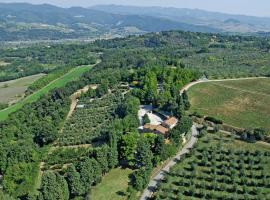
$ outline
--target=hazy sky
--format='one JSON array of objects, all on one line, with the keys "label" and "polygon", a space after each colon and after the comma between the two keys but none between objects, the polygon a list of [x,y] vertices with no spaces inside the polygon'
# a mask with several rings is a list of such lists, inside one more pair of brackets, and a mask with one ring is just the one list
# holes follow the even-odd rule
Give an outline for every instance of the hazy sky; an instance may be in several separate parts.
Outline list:
[{"label": "hazy sky", "polygon": [[76,6],[82,6],[87,7],[92,5],[103,4],[116,4],[127,5],[148,6],[161,6],[170,7],[168,6],[183,8],[196,8],[213,11],[237,14],[242,14],[260,16],[266,16],[270,17],[270,0],[0,0],[0,2],[26,2],[38,4],[43,3],[47,3],[61,6],[65,7]]}]

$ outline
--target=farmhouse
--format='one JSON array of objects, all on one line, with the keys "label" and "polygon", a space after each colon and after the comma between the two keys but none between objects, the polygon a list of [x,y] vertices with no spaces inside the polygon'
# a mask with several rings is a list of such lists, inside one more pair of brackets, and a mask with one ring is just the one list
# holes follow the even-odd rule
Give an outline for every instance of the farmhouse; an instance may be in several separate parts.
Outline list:
[{"label": "farmhouse", "polygon": [[163,126],[169,129],[173,129],[177,124],[178,123],[178,119],[174,117],[171,117],[167,119],[163,122],[162,123]]},{"label": "farmhouse", "polygon": [[143,128],[144,132],[155,132],[153,133],[164,135],[166,138],[168,135],[169,129],[164,127],[165,126],[160,125],[156,125],[146,124]]}]

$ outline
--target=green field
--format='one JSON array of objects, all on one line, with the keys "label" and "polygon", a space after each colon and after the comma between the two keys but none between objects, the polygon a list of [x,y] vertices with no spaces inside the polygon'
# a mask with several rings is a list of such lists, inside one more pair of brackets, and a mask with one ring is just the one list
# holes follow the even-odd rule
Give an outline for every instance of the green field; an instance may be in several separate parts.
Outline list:
[{"label": "green field", "polygon": [[98,200],[127,200],[126,191],[128,187],[129,177],[129,176],[132,172],[132,170],[128,169],[122,169],[118,168],[112,170],[106,175],[103,177],[102,182],[95,187],[91,192],[91,199]]},{"label": "green field", "polygon": [[187,199],[191,200],[206,199],[260,199],[265,200],[270,198],[270,145],[258,143],[254,144],[244,142],[234,138],[233,136],[220,133],[213,134],[209,133],[201,139],[200,137],[198,143],[189,155],[188,155],[176,164],[165,177],[157,191],[154,199],[159,200],[164,199]]},{"label": "green field", "polygon": [[92,66],[79,66],[81,67],[77,67],[70,71],[66,74],[59,78],[53,81],[49,84],[36,92],[15,104],[5,109],[0,111],[0,121],[7,119],[8,115],[13,112],[17,111],[19,109],[24,105],[28,103],[31,103],[37,100],[43,95],[56,88],[59,88],[64,86],[65,84],[74,80],[76,80],[84,73],[92,68]]},{"label": "green field", "polygon": [[237,80],[229,81],[207,82],[198,84],[192,87],[188,92],[191,102],[191,112],[197,112],[200,114],[215,117],[222,120],[226,123],[237,127],[244,128],[252,128],[261,127],[270,129],[270,105],[269,107],[270,99],[270,78],[260,78],[256,79]]},{"label": "green field", "polygon": [[30,85],[37,80],[44,76],[46,74],[36,74],[38,75],[27,76],[29,77],[20,78],[15,80],[3,82],[0,82],[0,103],[11,103],[15,102],[19,99],[24,95],[24,93],[28,87]]}]

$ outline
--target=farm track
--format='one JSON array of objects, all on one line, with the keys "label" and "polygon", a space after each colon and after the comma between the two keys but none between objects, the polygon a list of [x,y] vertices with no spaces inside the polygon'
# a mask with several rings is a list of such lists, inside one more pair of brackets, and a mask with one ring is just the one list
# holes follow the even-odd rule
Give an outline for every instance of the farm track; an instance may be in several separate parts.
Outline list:
[{"label": "farm track", "polygon": [[246,80],[262,79],[266,79],[270,77],[249,77],[247,78],[240,78],[228,79],[224,79],[208,80],[209,79],[203,80],[199,80],[186,85],[180,92],[181,95],[184,91],[185,91],[189,90],[192,86],[202,83],[216,82],[231,81]]},{"label": "farm track", "polygon": [[225,88],[230,89],[236,90],[244,93],[248,93],[258,95],[266,96],[270,97],[270,96],[269,94],[261,93],[263,92],[258,92],[247,90],[242,89],[235,87],[222,85],[217,83],[212,82],[214,83],[211,84]]},{"label": "farm track", "polygon": [[[91,86],[84,86],[86,87],[77,91],[73,94],[70,97],[71,100],[71,104],[69,112],[67,116],[66,120],[72,115],[76,107],[77,103],[77,99],[82,93],[83,92],[87,92]],[[42,177],[44,171],[43,171],[46,164],[44,161],[41,161],[39,167],[39,173],[38,177],[40,181]],[[76,147],[74,145],[72,146],[66,146],[65,148],[78,148],[83,146],[84,147],[89,144],[83,144],[81,145],[76,145]],[[59,147],[51,147],[48,152],[48,154],[52,152],[54,150],[58,148]],[[50,85],[58,80],[59,80],[63,77],[60,77],[48,84]],[[37,187],[39,190],[41,182],[41,180]],[[94,66],[100,63],[101,62],[99,59],[98,61]],[[63,131],[63,127],[62,129],[58,132],[62,132]],[[95,88],[97,87],[93,85],[92,87]],[[49,85],[45,86],[46,87]]]},{"label": "farm track", "polygon": [[71,102],[70,109],[66,119],[69,119],[71,117],[75,110],[78,103],[78,99],[82,93],[86,93],[90,88],[95,89],[97,88],[97,85],[89,85],[87,86],[86,86],[82,89],[80,89],[70,96]]}]

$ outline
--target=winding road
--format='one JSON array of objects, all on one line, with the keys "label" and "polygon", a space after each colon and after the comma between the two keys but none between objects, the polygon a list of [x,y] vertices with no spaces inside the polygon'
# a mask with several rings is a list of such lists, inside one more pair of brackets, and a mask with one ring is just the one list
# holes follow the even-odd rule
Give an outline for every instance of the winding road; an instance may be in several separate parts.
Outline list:
[{"label": "winding road", "polygon": [[[176,156],[171,159],[165,167],[160,170],[156,176],[152,179],[150,181],[147,187],[141,196],[140,200],[146,200],[152,197],[152,196],[156,189],[159,182],[161,182],[164,177],[170,170],[170,168],[177,164],[177,161],[181,160],[181,158],[184,154],[189,153],[189,150],[193,148],[194,144],[197,142],[197,138],[198,132],[195,124],[193,124],[192,129],[192,135],[190,139],[185,145],[177,154]],[[264,78],[269,78],[267,77],[247,77],[249,78],[245,78],[225,79],[221,79],[213,80],[203,79],[189,83],[180,91],[180,96],[185,91],[189,90],[191,87],[200,83],[211,82],[231,81],[255,79]]]},{"label": "winding road", "polygon": [[178,162],[184,154],[188,153],[190,149],[192,149],[194,145],[197,141],[197,137],[198,133],[195,123],[192,127],[192,135],[188,142],[185,145],[177,154],[176,156],[172,158],[164,168],[150,181],[147,187],[144,191],[140,199],[141,200],[146,200],[151,197],[156,188],[158,184],[170,170],[170,168],[177,164],[177,160]]}]

